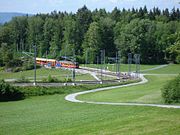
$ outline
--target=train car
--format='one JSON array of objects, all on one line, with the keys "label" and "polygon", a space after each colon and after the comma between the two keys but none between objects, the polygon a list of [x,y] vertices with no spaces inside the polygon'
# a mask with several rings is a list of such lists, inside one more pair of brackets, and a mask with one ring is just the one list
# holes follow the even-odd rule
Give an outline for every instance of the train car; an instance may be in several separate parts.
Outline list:
[{"label": "train car", "polygon": [[65,61],[58,61],[54,59],[39,58],[36,58],[36,63],[42,66],[50,67],[54,67],[58,68],[62,67],[69,68],[79,68],[79,64],[77,62]]},{"label": "train car", "polygon": [[67,61],[59,61],[62,67],[71,68],[79,68],[79,64],[77,62]]},{"label": "train car", "polygon": [[56,60],[54,59],[38,58],[36,58],[36,63],[42,66],[47,65],[52,66],[50,67],[55,67],[56,63]]}]

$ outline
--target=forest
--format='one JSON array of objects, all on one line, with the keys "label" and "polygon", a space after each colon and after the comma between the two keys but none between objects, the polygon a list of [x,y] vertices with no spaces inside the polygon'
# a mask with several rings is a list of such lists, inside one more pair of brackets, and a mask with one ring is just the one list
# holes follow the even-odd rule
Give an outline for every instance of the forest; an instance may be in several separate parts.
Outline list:
[{"label": "forest", "polygon": [[128,53],[136,54],[140,54],[141,63],[146,64],[178,63],[180,63],[180,13],[179,9],[174,8],[170,11],[167,9],[161,10],[155,6],[152,10],[147,10],[146,6],[138,9],[133,8],[131,9],[121,9],[115,8],[110,12],[108,12],[104,9],[96,9],[93,11],[89,10],[85,5],[75,13],[71,13],[56,11],[54,11],[48,14],[38,14],[31,16],[14,17],[11,21],[0,26],[0,66],[8,66],[6,67],[17,66],[21,63],[22,52],[34,53],[34,46],[37,46],[37,56],[39,57],[61,59],[64,57],[71,57],[75,51],[76,60],[80,63],[85,63],[87,57],[89,63],[97,63],[97,58],[100,54],[100,50],[105,50],[106,60],[116,56],[116,52],[120,50],[121,56],[121,62],[126,63],[127,59]]}]

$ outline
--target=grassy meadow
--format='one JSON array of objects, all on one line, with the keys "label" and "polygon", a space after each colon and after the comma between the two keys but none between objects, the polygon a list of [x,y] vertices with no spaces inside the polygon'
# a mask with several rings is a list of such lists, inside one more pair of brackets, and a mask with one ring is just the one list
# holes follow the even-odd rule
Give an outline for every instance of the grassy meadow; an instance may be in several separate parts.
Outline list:
[{"label": "grassy meadow", "polygon": [[[154,107],[132,106],[122,106],[104,105],[100,105],[80,103],[74,103],[63,100],[66,95],[65,93],[60,94],[41,96],[33,96],[20,101],[6,102],[0,102],[0,134],[5,135],[17,135],[21,134],[26,135],[73,135],[129,135],[160,135],[164,134],[171,135],[179,135],[180,131],[180,109],[174,109]],[[158,72],[162,75],[148,75],[146,76],[149,82],[141,85],[115,89],[111,90],[93,93],[90,93],[86,95],[82,95],[77,98],[90,101],[122,102],[154,103],[163,104],[160,91],[163,86],[168,80],[172,79],[176,75],[164,75],[161,73],[170,74],[176,74],[180,72],[178,66],[169,65],[171,66],[160,69],[152,73]]]},{"label": "grassy meadow", "polygon": [[[56,77],[58,79],[62,81],[66,79],[67,78],[72,78],[72,71],[69,70],[57,69],[52,68],[54,69],[39,68],[41,69],[37,69],[36,73],[37,77],[37,81],[38,80],[42,81],[43,79],[47,79],[50,74],[52,77]],[[11,73],[13,72],[8,72],[0,71],[0,79],[22,79],[20,78],[24,77],[29,80],[33,80],[34,78],[34,70],[29,70],[20,72]],[[88,74],[84,74],[76,73],[76,80],[95,80],[92,76]]]},{"label": "grassy meadow", "polygon": [[152,107],[121,106],[102,105],[98,105],[77,103],[72,103],[64,100],[65,95],[53,95],[51,96],[42,96],[32,97],[21,101],[11,102],[1,102],[0,105],[1,112],[0,113],[0,133],[3,135],[17,135],[21,134],[26,135],[32,134],[31,135],[71,135],[73,134],[78,135],[86,134],[87,135],[117,135],[121,134],[124,135],[131,134],[135,135],[144,134],[148,135],[157,134],[155,135],[169,134],[178,135],[180,131],[180,109],[172,109]]},{"label": "grassy meadow", "polygon": [[161,89],[165,83],[169,80],[174,78],[174,76],[170,75],[153,76],[147,75],[149,76],[145,76],[149,81],[148,83],[140,85],[128,87],[121,88],[117,88],[112,90],[103,91],[94,93],[91,93],[79,96],[78,99],[89,101],[93,101],[112,102],[128,102],[147,103],[154,103],[163,104],[163,100],[161,96]]}]

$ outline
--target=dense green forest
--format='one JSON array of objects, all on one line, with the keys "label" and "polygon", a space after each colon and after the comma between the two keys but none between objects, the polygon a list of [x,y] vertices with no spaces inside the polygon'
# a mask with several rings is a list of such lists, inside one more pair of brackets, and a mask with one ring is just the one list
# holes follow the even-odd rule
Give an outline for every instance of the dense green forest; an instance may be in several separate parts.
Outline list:
[{"label": "dense green forest", "polygon": [[84,63],[87,55],[90,63],[96,62],[97,58],[100,54],[100,49],[105,49],[106,53],[106,57],[115,57],[117,51],[121,51],[122,62],[126,62],[128,52],[133,54],[138,53],[141,55],[141,63],[148,64],[158,64],[171,62],[180,63],[180,10],[174,8],[170,11],[167,9],[161,10],[155,7],[148,11],[146,7],[135,9],[134,8],[126,10],[126,9],[119,10],[117,7],[112,12],[108,12],[104,9],[90,11],[85,5],[75,13],[60,12],[54,11],[49,14],[38,14],[30,17],[26,16],[20,17],[14,17],[11,21],[0,26],[0,66],[11,66],[21,64],[20,55],[21,52],[34,52],[33,45],[37,46],[38,57],[59,58],[63,56],[72,56],[74,50],[75,50],[76,58],[80,63]]}]

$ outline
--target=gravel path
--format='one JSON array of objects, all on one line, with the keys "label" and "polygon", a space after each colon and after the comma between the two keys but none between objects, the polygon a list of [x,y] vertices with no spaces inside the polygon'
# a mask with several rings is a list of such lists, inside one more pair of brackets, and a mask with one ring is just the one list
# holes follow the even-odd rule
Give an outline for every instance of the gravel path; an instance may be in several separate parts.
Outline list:
[{"label": "gravel path", "polygon": [[118,88],[124,87],[133,86],[146,83],[147,82],[149,81],[142,75],[144,74],[141,74],[140,77],[142,81],[141,82],[129,84],[117,86],[108,87],[104,88],[100,88],[92,90],[85,91],[76,93],[70,94],[65,97],[65,100],[72,102],[81,103],[97,104],[110,105],[118,105],[123,106],[121,105],[130,106],[149,106],[154,107],[169,108],[179,108],[180,110],[180,106],[176,105],[171,105],[155,104],[151,104],[135,103],[123,103],[119,102],[121,103],[114,102],[116,103],[108,102],[98,102],[84,101],[76,99],[77,96],[89,93],[100,91],[108,90]]}]

